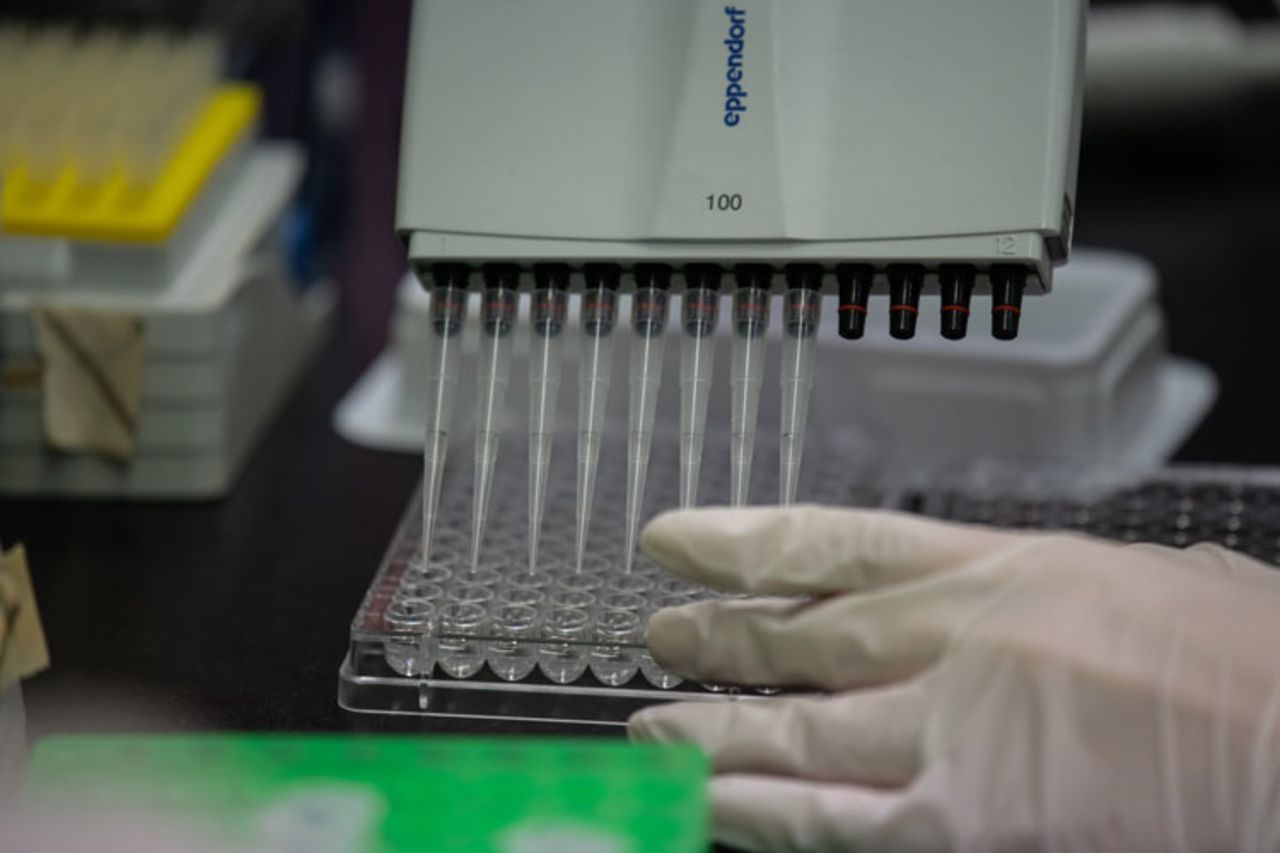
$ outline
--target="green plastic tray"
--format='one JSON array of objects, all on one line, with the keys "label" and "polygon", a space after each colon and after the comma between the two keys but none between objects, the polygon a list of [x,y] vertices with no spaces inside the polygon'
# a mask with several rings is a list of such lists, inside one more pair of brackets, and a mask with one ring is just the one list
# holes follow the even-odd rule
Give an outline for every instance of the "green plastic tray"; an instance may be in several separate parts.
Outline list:
[{"label": "green plastic tray", "polygon": [[45,739],[35,749],[27,793],[31,804],[51,809],[82,808],[160,816],[213,840],[255,849],[385,851],[582,851],[690,851],[707,849],[706,759],[694,748],[643,746],[611,741],[546,738],[447,738],[404,736],[105,736],[73,735]]}]

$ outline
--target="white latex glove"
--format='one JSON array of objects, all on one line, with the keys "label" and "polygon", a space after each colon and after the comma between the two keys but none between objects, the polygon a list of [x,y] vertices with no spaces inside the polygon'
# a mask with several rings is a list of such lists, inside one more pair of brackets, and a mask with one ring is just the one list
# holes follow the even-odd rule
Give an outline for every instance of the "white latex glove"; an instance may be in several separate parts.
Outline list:
[{"label": "white latex glove", "polygon": [[1275,851],[1280,841],[1280,574],[1260,563],[1212,545],[1180,550],[1150,545],[1123,546],[1073,534],[1037,535],[950,524],[895,513],[796,507],[787,509],[699,510],[661,515],[643,533],[644,550],[674,573],[718,588],[763,595],[811,597],[709,601],[661,611],[649,623],[647,641],[659,663],[698,682],[813,687],[834,695],[657,706],[634,715],[629,732],[636,739],[697,742],[710,754],[716,774],[711,789],[716,837],[731,845],[760,850],[960,850]]}]

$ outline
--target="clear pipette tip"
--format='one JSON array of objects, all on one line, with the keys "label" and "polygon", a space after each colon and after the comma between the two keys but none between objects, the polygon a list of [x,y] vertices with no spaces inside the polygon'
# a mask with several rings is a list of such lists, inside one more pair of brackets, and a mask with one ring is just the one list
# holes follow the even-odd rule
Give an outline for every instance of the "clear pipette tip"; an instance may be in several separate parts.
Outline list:
[{"label": "clear pipette tip", "polygon": [[645,487],[648,465],[648,447],[641,453],[633,454],[629,452],[628,457],[626,506],[626,524],[624,548],[624,571],[629,573],[633,568]]},{"label": "clear pipette tip", "polygon": [[[598,437],[592,436],[585,439],[580,435],[579,440],[579,457],[577,473],[577,490],[575,552],[575,571],[582,572],[590,523],[598,456]],[[584,448],[583,444],[584,440],[595,445],[594,449]],[[583,454],[594,454],[595,459],[584,461]]]},{"label": "clear pipette tip", "polygon": [[561,342],[567,304],[568,267],[560,265],[538,265],[534,270],[536,282],[531,309],[529,467],[529,571],[537,569],[539,544],[549,473],[555,423],[557,399],[561,373]]},{"label": "clear pipette tip", "polygon": [[484,537],[501,434],[505,398],[510,376],[511,341],[516,309],[516,287],[518,280],[518,268],[506,265],[492,265],[485,268],[485,288],[482,301],[479,359],[473,507],[470,564],[473,571],[478,568]]},{"label": "clear pipette tip", "polygon": [[446,454],[447,434],[429,433],[426,437],[423,458],[423,474],[421,498],[421,527],[420,560],[424,567],[430,559],[434,528],[434,522],[437,514],[440,490]]},{"label": "clear pipette tip", "polygon": [[434,285],[431,304],[424,442],[420,558],[424,567],[429,560],[442,479],[446,459],[458,364],[462,352],[461,337],[465,316],[467,271],[465,267],[440,264],[433,269]]},{"label": "clear pipette tip", "polygon": [[627,484],[624,570],[630,572],[634,564],[635,550],[643,507],[643,498],[658,397],[662,376],[670,267],[645,264],[636,267],[636,288],[632,298],[631,319],[634,333],[630,358],[630,395],[627,456]]},{"label": "clear pipette tip", "polygon": [[780,504],[789,505],[795,502],[803,453],[808,411],[813,381],[818,329],[820,318],[822,269],[815,265],[792,265],[787,268],[788,289],[785,295],[783,321],[783,349],[781,371],[780,467]]},{"label": "clear pipette tip", "polygon": [[531,437],[530,444],[529,517],[529,557],[528,570],[533,573],[537,568],[540,537],[550,464],[551,437],[547,435]]},{"label": "clear pipette tip", "polygon": [[733,315],[733,362],[731,372],[732,409],[731,418],[730,453],[731,505],[742,506],[748,502],[751,469],[753,462],[770,304],[769,287],[772,272],[766,267],[744,266],[737,269],[738,287],[734,294]]},{"label": "clear pipette tip", "polygon": [[679,501],[682,508],[690,508],[696,505],[713,368],[716,338],[714,334],[718,319],[720,268],[713,265],[691,265],[685,269],[686,287],[682,300],[682,323],[685,334],[682,348],[680,377],[681,409]]},{"label": "clear pipette tip", "polygon": [[617,289],[621,270],[615,265],[591,264],[584,269],[585,286],[581,301],[582,349],[579,370],[579,393],[575,569],[581,572],[585,554],[612,370],[612,332],[616,322]]}]

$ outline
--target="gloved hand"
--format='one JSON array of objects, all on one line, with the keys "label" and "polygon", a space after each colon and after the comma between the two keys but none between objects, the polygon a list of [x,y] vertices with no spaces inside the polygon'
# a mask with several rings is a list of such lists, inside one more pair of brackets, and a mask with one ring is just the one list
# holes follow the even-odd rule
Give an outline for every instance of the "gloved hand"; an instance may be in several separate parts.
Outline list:
[{"label": "gloved hand", "polygon": [[952,524],[887,512],[796,507],[678,512],[658,516],[643,533],[643,549],[674,573],[721,589],[782,598],[712,600],[658,612],[648,625],[647,642],[659,663],[697,682],[818,688],[829,695],[657,706],[635,714],[628,728],[635,739],[697,742],[710,754],[716,775],[711,784],[716,837],[731,845],[760,850],[963,850],[1272,851],[1280,849],[1280,572],[1214,545],[1181,550],[1151,545],[1123,546],[1079,535],[1019,533]]}]

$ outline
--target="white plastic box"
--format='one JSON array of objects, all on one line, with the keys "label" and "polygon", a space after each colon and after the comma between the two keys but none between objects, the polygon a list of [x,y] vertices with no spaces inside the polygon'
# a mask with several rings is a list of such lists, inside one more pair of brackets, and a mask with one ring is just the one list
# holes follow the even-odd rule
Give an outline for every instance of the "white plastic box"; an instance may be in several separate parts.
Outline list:
[{"label": "white plastic box", "polygon": [[1067,461],[1104,468],[1116,463],[1146,469],[1168,458],[1207,412],[1216,394],[1216,380],[1206,367],[1167,354],[1163,318],[1157,303],[1157,272],[1147,261],[1125,253],[1078,249],[1051,296],[1025,303],[1019,339],[1012,342],[997,341],[984,334],[990,312],[990,297],[975,297],[969,337],[959,342],[941,338],[936,304],[922,306],[917,336],[907,343],[890,338],[884,324],[868,323],[867,338],[850,346],[848,361],[821,354],[811,428],[837,420],[856,425],[885,450],[887,468],[904,479],[985,457],[1015,458],[1025,463]]},{"label": "white plastic box", "polygon": [[[91,285],[58,291],[58,299],[72,304],[137,312],[146,322],[142,397],[135,457],[123,463],[89,455],[58,453],[45,446],[39,385],[0,384],[0,489],[1,493],[106,497],[203,498],[224,494],[300,370],[321,339],[334,302],[329,287],[317,287],[299,296],[289,283],[274,232],[302,176],[303,157],[295,147],[265,144],[254,147],[218,210],[207,220],[190,255],[165,289],[149,294]],[[49,295],[38,288],[10,288],[5,289],[0,314],[0,352],[8,369],[38,362],[28,309]]]},{"label": "white plastic box", "polygon": [[262,151],[242,141],[230,151],[217,166],[168,239],[161,243],[141,243],[85,241],[55,236],[30,236],[0,235],[0,278],[6,288],[19,288],[53,296],[90,290],[108,293],[154,295],[166,290],[206,242],[205,234],[225,212],[229,197],[241,189],[245,171]]}]

